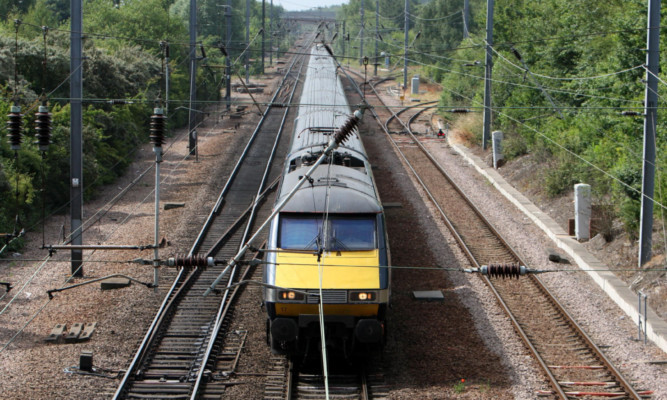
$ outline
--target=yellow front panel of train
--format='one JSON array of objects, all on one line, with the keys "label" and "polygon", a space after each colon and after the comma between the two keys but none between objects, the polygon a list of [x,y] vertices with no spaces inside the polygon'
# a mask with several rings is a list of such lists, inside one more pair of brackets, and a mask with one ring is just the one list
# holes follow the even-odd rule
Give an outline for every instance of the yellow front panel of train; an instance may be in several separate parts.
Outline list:
[{"label": "yellow front panel of train", "polygon": [[275,285],[283,287],[304,289],[320,287],[320,263],[322,272],[322,289],[375,289],[380,287],[379,264],[379,253],[377,249],[372,251],[332,252],[323,254],[319,265],[316,256],[312,254],[279,252],[276,256],[276,274]]}]

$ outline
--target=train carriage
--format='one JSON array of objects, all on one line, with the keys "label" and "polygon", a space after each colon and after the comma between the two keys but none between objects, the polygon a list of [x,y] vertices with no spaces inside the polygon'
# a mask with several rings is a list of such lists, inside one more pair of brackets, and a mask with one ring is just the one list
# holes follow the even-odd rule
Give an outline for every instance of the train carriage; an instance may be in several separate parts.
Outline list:
[{"label": "train carriage", "polygon": [[[384,339],[385,318],[390,292],[389,256],[383,211],[368,160],[357,130],[320,165],[272,220],[269,235],[264,282],[280,288],[265,288],[264,298],[268,313],[267,338],[274,353],[304,353],[320,336],[320,297],[321,293],[326,342],[328,346],[350,351],[362,344],[381,344]],[[293,135],[276,204],[288,194],[322,154],[334,131],[345,123],[351,112],[332,57],[321,44],[312,49]]]}]

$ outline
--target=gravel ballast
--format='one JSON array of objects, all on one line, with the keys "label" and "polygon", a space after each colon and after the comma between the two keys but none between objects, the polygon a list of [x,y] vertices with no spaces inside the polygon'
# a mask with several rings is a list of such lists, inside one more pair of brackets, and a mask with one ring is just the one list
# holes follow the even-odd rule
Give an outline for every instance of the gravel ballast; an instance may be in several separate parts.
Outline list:
[{"label": "gravel ballast", "polygon": [[[49,303],[46,290],[62,286],[70,267],[67,262],[49,262],[39,271],[40,263],[16,260],[44,258],[40,233],[30,233],[27,250],[13,261],[0,263],[0,280],[13,282],[15,287],[0,303],[0,346],[15,338],[1,354],[3,382],[0,392],[1,399],[109,399],[120,381],[111,378],[127,365],[163,297],[174,271],[163,270],[158,291],[135,284],[123,289],[100,291],[99,283],[59,293]],[[498,304],[478,276],[449,272],[394,269],[393,307],[389,315],[389,337],[384,357],[391,398],[536,399],[535,391],[549,388]],[[184,207],[161,212],[161,234],[169,242],[160,255],[186,252],[234,163],[253,123],[245,119],[237,131],[226,130],[237,121],[212,119],[199,129],[200,143],[199,163],[186,159],[188,138],[178,137],[164,159],[162,202],[185,203]],[[402,204],[386,211],[394,266],[468,267],[467,260],[391,146],[371,118],[366,117],[362,129],[383,201]],[[598,288],[583,272],[571,271],[544,275],[543,279],[567,309],[638,389],[655,390],[654,399],[667,399],[667,365],[652,363],[667,360],[667,355],[650,344],[636,342],[637,327]],[[508,241],[534,268],[543,268],[548,262],[545,250],[555,245],[442,141],[427,143],[432,153]],[[86,243],[115,244],[149,244],[153,242],[152,170],[85,235]],[[257,300],[238,308],[245,317],[238,322],[252,331],[240,365],[249,371],[265,363],[270,357],[263,341],[264,312]],[[149,166],[154,158],[150,146],[144,146],[125,178],[108,188],[98,199],[86,205],[85,216],[90,217]],[[82,343],[48,343],[43,341],[56,323],[97,322],[97,329],[90,341]],[[153,279],[153,268],[132,263],[85,263],[85,279],[121,273],[148,283]],[[93,364],[103,376],[85,376],[64,372],[67,367],[78,366],[81,351],[93,351]],[[100,261],[152,258],[152,251],[95,253],[91,257]],[[416,302],[412,297],[412,290],[439,290],[444,294],[445,302]],[[51,217],[46,228],[47,244],[57,242],[66,216]],[[261,394],[261,379],[254,379],[251,389],[242,385],[230,391],[230,397]],[[261,291],[253,287],[245,297],[255,300]],[[453,388],[463,378],[467,382],[461,393]],[[21,288],[35,272],[35,278],[22,291]],[[63,251],[53,257],[62,260],[68,257]],[[21,334],[17,332],[36,315]]]}]

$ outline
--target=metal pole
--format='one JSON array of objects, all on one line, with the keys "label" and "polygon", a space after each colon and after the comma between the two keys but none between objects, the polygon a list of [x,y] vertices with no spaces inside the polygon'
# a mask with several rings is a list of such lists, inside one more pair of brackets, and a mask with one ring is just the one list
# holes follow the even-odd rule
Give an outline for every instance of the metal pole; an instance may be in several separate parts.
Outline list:
[{"label": "metal pole", "polygon": [[463,37],[468,39],[469,35],[469,0],[464,0],[463,19],[464,26],[463,33]]},{"label": "metal pole", "polygon": [[409,21],[408,15],[409,11],[409,0],[405,0],[404,11],[404,75],[404,84],[403,89],[405,93],[407,86],[407,81],[408,55]]},{"label": "metal pole", "polygon": [[170,44],[166,43],[165,54],[165,115],[168,115],[169,99],[169,81],[170,73],[169,64],[170,54],[169,45]]},{"label": "metal pole", "polygon": [[379,0],[376,0],[376,30],[375,44],[374,65],[374,75],[377,76],[378,66],[378,42],[380,37],[379,34]]},{"label": "metal pole", "polygon": [[[246,0],[246,21],[245,19],[246,28],[245,45],[249,47],[250,39],[250,24],[249,26],[250,18],[250,0]],[[246,83],[249,83],[249,51],[245,51],[245,67]]]},{"label": "metal pole", "polygon": [[265,72],[265,30],[265,0],[262,0],[262,31],[261,60],[261,73],[264,74]]},{"label": "metal pole", "polygon": [[227,50],[227,56],[225,57],[226,89],[225,101],[227,110],[230,110],[231,104],[231,51],[230,47],[231,35],[231,0],[227,0],[227,5],[225,8],[225,21],[226,27],[225,42],[225,46]]},{"label": "metal pole", "polygon": [[155,238],[154,247],[154,258],[153,262],[154,270],[154,291],[158,292],[159,272],[159,216],[160,184],[160,165],[162,161],[162,147],[154,146],[153,150],[156,156],[155,161],[155,219],[154,234]]},{"label": "metal pole", "polygon": [[273,39],[272,41],[273,35],[273,0],[270,1],[269,23],[269,47],[270,61],[270,65],[272,65],[273,53]]},{"label": "metal pole", "polygon": [[342,29],[343,29],[342,48],[342,52],[343,60],[345,60],[346,44],[347,37],[346,36],[346,22],[344,19]]},{"label": "metal pole", "polygon": [[364,5],[365,1],[361,0],[361,7],[360,11],[361,15],[360,14],[361,19],[360,36],[360,46],[359,59],[359,63],[362,64],[363,59],[364,55],[364,51],[363,47],[364,43],[364,18],[365,14]]},{"label": "metal pole", "polygon": [[195,128],[196,124],[196,114],[195,110],[196,104],[196,49],[197,17],[197,0],[190,0],[190,15],[189,22],[190,44],[190,86],[189,109],[188,120],[189,124],[189,154],[196,154],[196,145],[197,145]]},{"label": "metal pole", "polygon": [[[70,84],[70,101],[71,111],[70,122],[71,126],[70,131],[70,225],[71,245],[82,245],[82,224],[83,190],[82,143],[82,91],[83,87],[82,64],[82,43],[83,19],[82,0],[71,0],[71,50],[70,69],[71,73]],[[75,276],[79,277],[83,276],[82,259],[82,250],[71,250],[71,273]]]},{"label": "metal pole", "polygon": [[655,139],[655,132],[657,120],[657,106],[658,96],[657,92],[659,65],[660,10],[661,6],[661,0],[649,0],[648,11],[647,48],[646,67],[647,71],[645,97],[645,109],[643,153],[642,190],[642,200],[640,226],[639,269],[651,259],[652,253],[653,202],[655,179],[655,160],[656,156]]},{"label": "metal pole", "polygon": [[483,127],[482,148],[486,150],[490,134],[492,113],[491,112],[491,89],[492,67],[492,51],[491,49],[493,45],[493,18],[494,0],[487,0],[486,52],[485,73],[484,109],[483,120]]}]

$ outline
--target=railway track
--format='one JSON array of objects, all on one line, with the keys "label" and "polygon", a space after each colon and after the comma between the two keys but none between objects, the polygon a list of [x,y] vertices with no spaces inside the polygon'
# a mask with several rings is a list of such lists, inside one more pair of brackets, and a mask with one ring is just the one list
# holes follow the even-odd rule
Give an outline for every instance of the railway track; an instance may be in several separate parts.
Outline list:
[{"label": "railway track", "polygon": [[367,400],[388,398],[389,388],[381,371],[369,372],[366,368],[371,364],[366,360],[361,360],[351,366],[346,362],[342,365],[330,364],[331,370],[326,380],[326,384],[318,364],[314,366],[305,366],[301,362],[290,360],[286,357],[275,357],[272,361],[272,366],[265,387],[264,400],[326,399]]},{"label": "railway track", "polygon": [[[223,270],[223,265],[206,266],[206,257],[224,261],[233,257],[245,241],[252,229],[254,220],[268,215],[272,204],[271,197],[278,181],[282,166],[282,157],[276,157],[280,147],[284,148],[290,137],[282,134],[290,108],[268,106],[245,148],[201,231],[187,256],[179,257],[193,268],[181,268],[152,324],[149,328],[115,394],[114,399],[128,398],[155,399],[219,398],[228,383],[225,379],[218,379],[236,368],[247,332],[230,329],[234,303],[243,286],[236,286],[231,290],[223,290],[205,297],[202,296],[211,283]],[[291,104],[306,58],[295,56],[289,65],[288,71],[272,99],[271,104]],[[251,263],[244,266],[235,268],[228,272],[218,287],[230,286],[241,280],[248,279],[255,270]]]},{"label": "railway track", "polygon": [[[512,322],[517,332],[540,365],[552,388],[536,394],[541,397],[566,399],[575,398],[600,399],[604,398],[627,399],[639,399],[650,395],[649,391],[636,391],[560,304],[535,275],[529,275],[516,280],[483,278],[494,294]],[[403,122],[382,100],[374,86],[370,85],[366,99],[371,106],[381,106],[372,111],[376,120],[390,139],[408,167],[413,173],[456,238],[461,247],[475,267],[492,264],[528,266],[498,233],[452,181],[444,170],[410,130],[410,125]],[[391,135],[388,125],[393,120],[402,125],[408,136]],[[414,121],[420,113],[410,116],[410,121]]]}]

